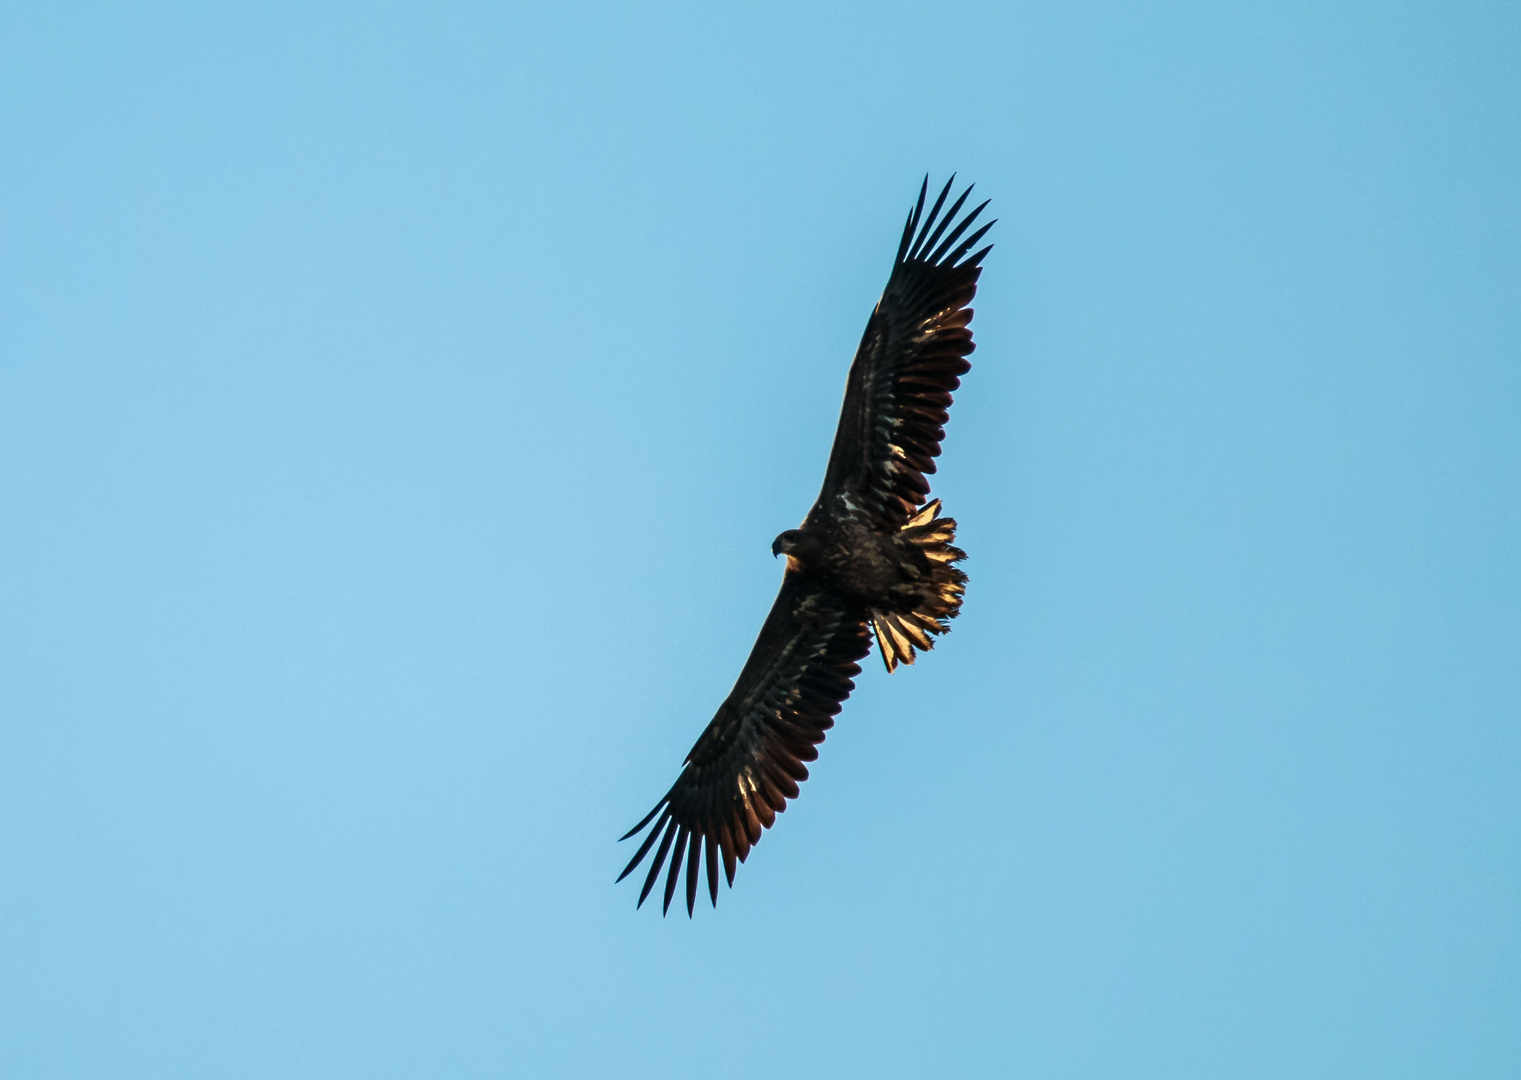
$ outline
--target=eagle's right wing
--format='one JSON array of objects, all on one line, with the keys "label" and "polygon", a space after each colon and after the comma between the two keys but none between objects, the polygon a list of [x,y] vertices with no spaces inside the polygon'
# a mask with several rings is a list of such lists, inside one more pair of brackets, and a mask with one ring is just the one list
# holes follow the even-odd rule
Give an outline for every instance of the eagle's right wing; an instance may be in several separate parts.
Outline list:
[{"label": "eagle's right wing", "polygon": [[652,890],[669,853],[671,860],[664,888],[664,911],[670,908],[684,858],[687,866],[686,899],[690,916],[695,903],[700,858],[705,854],[708,891],[716,907],[719,853],[731,887],[737,861],[742,861],[809,774],[804,763],[817,758],[817,748],[851,690],[870,645],[864,610],[846,600],[812,589],[791,569],[734,688],[690,752],[678,780],[643,821],[622,838],[627,839],[653,823],[650,832],[618,880],[629,875],[659,841],[639,898],[640,906]]},{"label": "eagle's right wing", "polygon": [[916,207],[908,217],[890,278],[870,318],[849,373],[844,403],[821,493],[809,516],[810,523],[822,516],[861,516],[879,531],[899,530],[925,501],[930,487],[924,475],[934,472],[953,394],[971,365],[965,358],[973,351],[970,308],[988,246],[972,251],[994,222],[988,222],[962,238],[986,205],[985,201],[957,220],[970,187],[941,215],[952,182],[948,182],[925,216],[926,187],[922,187]]}]

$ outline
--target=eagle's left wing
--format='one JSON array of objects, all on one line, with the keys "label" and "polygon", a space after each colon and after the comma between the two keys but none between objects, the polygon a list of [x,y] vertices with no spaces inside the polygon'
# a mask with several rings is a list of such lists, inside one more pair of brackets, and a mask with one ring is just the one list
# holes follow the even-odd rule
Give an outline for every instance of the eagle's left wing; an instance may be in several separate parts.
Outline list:
[{"label": "eagle's left wing", "polygon": [[851,690],[870,645],[865,612],[850,601],[816,590],[789,568],[777,598],[735,686],[688,755],[684,769],[670,791],[623,840],[654,824],[618,881],[629,875],[659,843],[638,900],[643,905],[670,854],[663,909],[668,911],[685,858],[688,915],[694,908],[700,860],[705,854],[708,891],[716,907],[719,853],[731,887],[738,861],[742,861],[809,774],[804,763],[817,758],[817,748]]}]

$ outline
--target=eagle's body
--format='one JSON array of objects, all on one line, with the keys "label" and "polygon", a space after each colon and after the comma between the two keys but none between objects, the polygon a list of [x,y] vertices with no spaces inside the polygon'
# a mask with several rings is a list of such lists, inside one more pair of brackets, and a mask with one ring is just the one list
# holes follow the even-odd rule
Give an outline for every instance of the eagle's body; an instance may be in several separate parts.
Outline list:
[{"label": "eagle's body", "polygon": [[811,514],[801,529],[782,533],[772,549],[788,555],[788,570],[812,588],[858,605],[878,628],[878,636],[889,672],[901,661],[913,663],[912,645],[902,644],[904,636],[922,649],[932,648],[928,634],[939,634],[948,629],[939,621],[956,615],[966,578],[952,563],[966,556],[948,543],[954,536],[954,520],[933,518],[939,504],[937,500],[897,532],[888,533],[876,528],[857,511],[843,515]]},{"label": "eagle's body", "polygon": [[816,526],[783,533],[775,546],[789,557],[788,568],[813,586],[855,600],[870,608],[886,609],[903,605],[917,582],[928,572],[927,561],[909,545],[853,519],[827,519]]},{"label": "eagle's body", "polygon": [[966,555],[953,545],[956,522],[939,516],[940,500],[926,501],[951,398],[973,348],[969,324],[980,264],[990,247],[966,256],[992,222],[960,239],[986,204],[955,221],[970,188],[941,216],[949,182],[924,218],[925,187],[909,217],[889,283],[871,317],[851,369],[842,413],[822,491],[801,527],[777,536],[772,553],[788,555],[783,586],[733,689],[691,751],[676,785],[624,839],[655,823],[619,880],[656,850],[638,902],[647,898],[670,854],[663,904],[668,910],[685,860],[688,914],[692,913],[704,854],[710,896],[716,905],[720,855],[731,886],[736,868],[808,775],[806,766],[851,691],[874,632],[889,672],[929,648],[959,611],[967,577],[953,565]]}]

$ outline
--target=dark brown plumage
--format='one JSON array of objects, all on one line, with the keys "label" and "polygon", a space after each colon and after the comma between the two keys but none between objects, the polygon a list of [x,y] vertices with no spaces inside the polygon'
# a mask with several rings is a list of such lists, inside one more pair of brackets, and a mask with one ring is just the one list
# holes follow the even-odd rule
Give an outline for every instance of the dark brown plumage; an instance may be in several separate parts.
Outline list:
[{"label": "dark brown plumage", "polygon": [[992,221],[963,237],[987,202],[957,220],[970,187],[941,215],[952,184],[948,181],[926,216],[927,178],[904,228],[892,274],[867,326],[849,373],[842,413],[820,495],[801,526],[778,535],[772,552],[788,556],[783,585],[733,689],[692,749],[674,786],[623,840],[650,829],[618,881],[629,875],[654,850],[638,903],[650,896],[669,857],[662,911],[668,911],[686,865],[685,900],[692,914],[704,861],[709,896],[716,907],[719,858],[731,887],[736,869],[808,776],[807,766],[850,693],[874,631],[889,673],[929,648],[959,611],[967,577],[954,565],[966,555],[953,545],[956,522],[939,516],[940,501],[926,502],[953,394],[970,365],[972,301],[988,245],[968,256]]}]

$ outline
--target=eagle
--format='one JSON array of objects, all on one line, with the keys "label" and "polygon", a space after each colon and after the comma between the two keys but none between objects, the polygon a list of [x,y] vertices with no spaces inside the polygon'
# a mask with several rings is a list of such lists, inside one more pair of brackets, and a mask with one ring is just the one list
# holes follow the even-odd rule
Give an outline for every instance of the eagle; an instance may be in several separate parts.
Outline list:
[{"label": "eagle", "polygon": [[719,858],[731,889],[737,867],[798,792],[827,732],[851,691],[874,634],[888,673],[915,660],[916,650],[929,650],[959,611],[968,578],[955,564],[967,556],[954,544],[956,524],[928,494],[954,391],[970,367],[972,302],[988,246],[972,252],[995,222],[989,221],[968,233],[988,202],[959,217],[971,185],[943,212],[954,174],[925,215],[928,176],[906,221],[888,283],[869,320],[849,371],[842,412],[819,496],[800,527],[780,533],[771,550],[787,559],[781,589],[731,692],[692,748],[674,785],[623,840],[650,830],[617,881],[622,881],[654,851],[636,906],[643,906],[667,863],[662,912],[667,914],[686,862],[685,900],[691,918],[705,860],[707,892],[717,907]]}]

